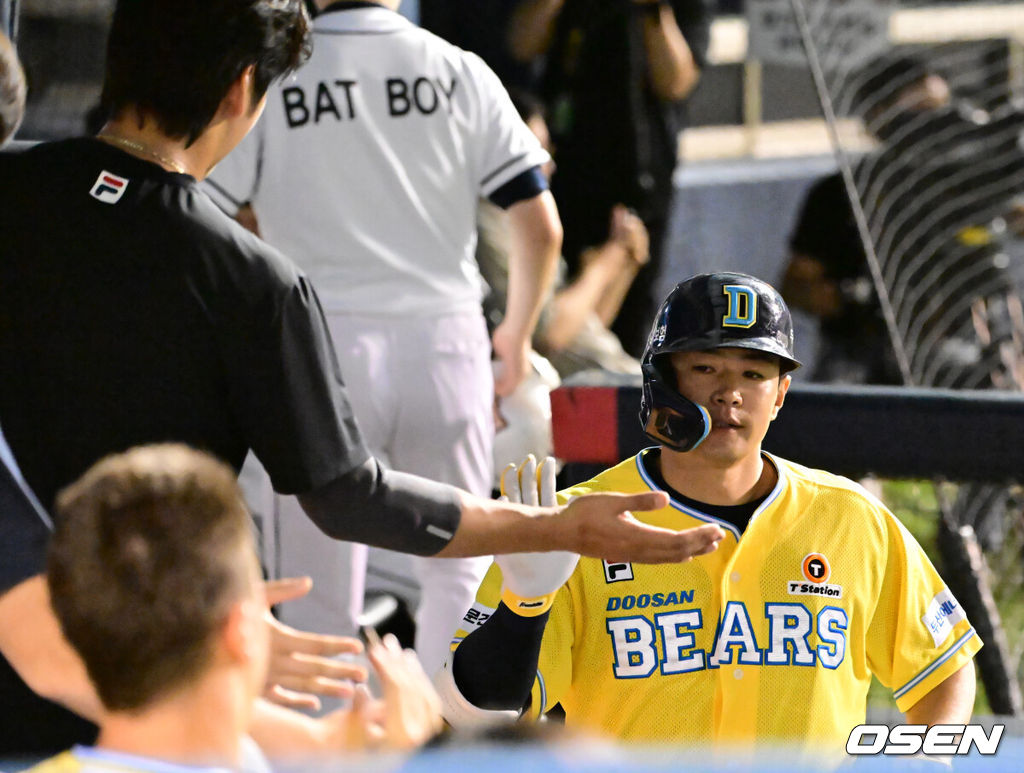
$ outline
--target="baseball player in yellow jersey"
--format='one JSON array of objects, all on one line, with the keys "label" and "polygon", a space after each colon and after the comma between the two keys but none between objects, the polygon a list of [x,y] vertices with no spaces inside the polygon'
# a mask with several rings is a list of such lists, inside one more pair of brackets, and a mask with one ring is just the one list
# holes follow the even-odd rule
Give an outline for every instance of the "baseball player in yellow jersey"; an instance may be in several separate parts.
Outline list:
[{"label": "baseball player in yellow jersey", "polygon": [[[562,553],[523,554],[496,559],[452,644],[452,654],[436,679],[452,725],[471,725],[545,711],[560,702],[568,725],[623,739],[740,746],[780,743],[802,746],[809,752],[842,753],[852,728],[865,721],[866,697],[872,673],[889,688],[912,724],[963,723],[970,719],[975,687],[972,658],[982,643],[919,545],[884,505],[853,481],[787,461],[761,451],[761,441],[783,404],[795,367],[790,315],[780,295],[770,285],[745,274],[697,275],[678,285],[661,306],[645,351],[641,419],[647,434],[660,444],[559,495],[561,500],[592,491],[666,490],[670,506],[641,516],[646,522],[677,529],[710,521],[726,532],[718,549],[683,563],[661,566],[608,562]],[[514,498],[554,497],[553,472],[528,460],[505,486]]]}]

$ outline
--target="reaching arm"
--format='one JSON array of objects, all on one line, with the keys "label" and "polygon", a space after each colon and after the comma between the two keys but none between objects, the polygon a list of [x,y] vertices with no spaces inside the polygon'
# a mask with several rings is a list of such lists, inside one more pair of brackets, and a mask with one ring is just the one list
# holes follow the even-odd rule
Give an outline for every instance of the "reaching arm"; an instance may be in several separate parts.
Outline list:
[{"label": "reaching arm", "polygon": [[[580,556],[569,551],[498,556],[484,585],[500,570],[502,594],[496,609],[483,625],[466,636],[449,658],[435,680],[444,705],[448,721],[456,727],[495,724],[515,718],[527,704],[536,672],[545,629],[556,594],[575,570]],[[553,506],[556,502],[554,458],[546,457],[538,466],[532,453],[518,466],[510,463],[503,472],[500,485],[503,499],[515,502]]]},{"label": "reaching arm", "polygon": [[[23,582],[0,596],[0,650],[30,688],[43,697],[58,702],[83,717],[97,723],[102,721],[103,709],[80,659],[64,638],[52,609],[45,577],[38,575]],[[344,729],[341,716],[314,719],[260,699],[255,702],[249,730],[252,736],[269,755],[283,756],[349,748],[352,733]],[[330,678],[339,676],[334,670],[324,671]],[[391,697],[392,704],[400,705],[397,698]],[[430,693],[425,686],[419,692]],[[385,735],[383,743],[391,743]]]},{"label": "reaching arm", "polygon": [[638,270],[648,259],[648,234],[641,220],[622,205],[616,205],[612,210],[610,238],[600,246],[586,250],[582,257],[583,268],[578,277],[568,286],[556,294],[552,307],[552,314],[540,336],[549,351],[561,351],[571,344],[590,315],[596,314],[606,328],[612,323]]},{"label": "reaching arm", "polygon": [[44,575],[37,575],[22,582],[0,596],[0,650],[27,685],[40,696],[61,704],[90,721],[98,722],[102,712],[102,706],[88,677],[84,665],[64,637],[50,605],[50,596]]},{"label": "reaching arm", "polygon": [[271,759],[296,761],[310,759],[321,761],[342,751],[363,751],[374,750],[409,751],[428,741],[441,730],[440,701],[414,654],[402,649],[394,637],[388,634],[382,642],[373,642],[367,649],[367,655],[381,685],[382,697],[375,700],[364,685],[356,686],[351,708],[337,710],[317,720],[259,699],[256,703],[250,723],[250,733]]},{"label": "reaching arm", "polygon": [[554,276],[562,241],[562,229],[553,197],[548,190],[514,204],[507,210],[511,243],[508,286],[505,315],[501,323],[494,332],[492,341],[495,353],[501,364],[501,370],[495,382],[495,393],[502,397],[512,393],[529,369],[528,354],[532,335],[544,301]]},{"label": "reaching arm", "polygon": [[619,203],[612,211],[609,245],[613,244],[625,249],[629,260],[628,266],[620,271],[613,284],[602,296],[597,307],[598,316],[606,327],[610,327],[617,317],[623,302],[639,270],[650,261],[649,240],[649,233],[641,218]]},{"label": "reaching arm", "polygon": [[538,616],[522,617],[517,615],[503,601],[482,626],[469,634],[452,654],[434,680],[444,704],[445,719],[456,728],[495,724],[513,720],[527,705],[535,678],[544,631],[549,615],[549,610]]},{"label": "reaching arm", "polygon": [[581,496],[567,506],[537,507],[487,499],[419,477],[383,469],[375,459],[370,460],[327,485],[298,497],[310,518],[330,536],[419,555],[458,557],[529,551],[565,550],[612,560],[658,563],[679,561],[713,550],[724,533],[713,524],[680,531],[654,527],[637,521],[629,511],[658,509],[666,505],[667,497],[662,491],[633,495],[605,493]]},{"label": "reaching arm", "polygon": [[[357,654],[363,652],[363,645],[357,638],[311,633],[285,625],[267,611],[267,621],[271,631],[269,667],[263,695],[273,702],[289,707],[319,710],[321,706],[318,694],[346,698],[353,694],[352,682],[365,682],[367,677],[366,669],[361,665],[336,658],[338,654]],[[312,587],[311,577],[283,579],[267,582],[265,586],[268,605],[273,606],[305,595]]]},{"label": "reaching arm", "polygon": [[549,507],[533,507],[490,500],[462,494],[462,519],[455,537],[438,556],[445,557],[565,550],[610,560],[662,563],[678,561],[713,551],[724,534],[717,526],[709,525],[678,531],[649,526],[636,520],[629,511],[653,510],[665,506],[667,499],[662,491],[634,495],[616,494],[591,494],[577,498],[567,506]]},{"label": "reaching arm", "polygon": [[671,6],[662,0],[633,0],[638,6],[647,6],[643,21],[644,37],[652,89],[661,100],[672,101],[683,99],[691,93],[699,81],[700,71],[689,46],[679,27]]},{"label": "reaching arm", "polygon": [[509,24],[508,46],[513,58],[521,62],[529,62],[539,55],[546,53],[551,44],[558,16],[564,5],[565,0],[525,0],[516,7]]}]

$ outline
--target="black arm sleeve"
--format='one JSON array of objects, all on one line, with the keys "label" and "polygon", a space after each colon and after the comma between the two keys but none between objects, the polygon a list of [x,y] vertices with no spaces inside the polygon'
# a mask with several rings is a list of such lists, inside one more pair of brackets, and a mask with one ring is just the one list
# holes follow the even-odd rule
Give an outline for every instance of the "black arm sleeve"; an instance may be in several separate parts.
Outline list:
[{"label": "black arm sleeve", "polygon": [[549,611],[534,617],[523,617],[515,614],[504,603],[500,603],[496,611],[478,628],[467,636],[455,651],[453,663],[453,678],[463,696],[475,706],[489,710],[520,710],[528,706],[532,686],[536,676],[538,660],[545,627],[549,617]]},{"label": "black arm sleeve", "polygon": [[456,488],[413,475],[384,469],[375,458],[371,458],[326,485],[298,497],[304,510],[323,532],[332,537],[419,555],[433,555],[445,547],[454,535],[461,519],[461,502]]}]

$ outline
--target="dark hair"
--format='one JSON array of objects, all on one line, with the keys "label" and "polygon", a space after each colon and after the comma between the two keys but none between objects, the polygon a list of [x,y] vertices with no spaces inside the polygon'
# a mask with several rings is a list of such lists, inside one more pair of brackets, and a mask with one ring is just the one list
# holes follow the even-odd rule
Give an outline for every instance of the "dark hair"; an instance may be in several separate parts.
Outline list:
[{"label": "dark hair", "polygon": [[57,497],[57,525],[49,548],[48,581],[53,607],[66,637],[79,654],[105,708],[114,711],[136,710],[201,676],[213,652],[213,637],[233,604],[251,594],[256,577],[256,562],[248,518],[233,471],[220,461],[182,445],[144,446],[101,460]]},{"label": "dark hair", "polygon": [[251,65],[255,65],[254,99],[261,99],[273,81],[302,65],[310,53],[310,21],[302,0],[118,0],[109,37],[104,85],[101,101],[105,115],[115,116],[131,106],[153,117],[164,134],[192,143],[207,128],[232,83]]},{"label": "dark hair", "polygon": [[23,71],[15,50],[6,36],[0,31],[0,147],[4,144],[17,129],[23,116],[26,97],[26,85]]}]

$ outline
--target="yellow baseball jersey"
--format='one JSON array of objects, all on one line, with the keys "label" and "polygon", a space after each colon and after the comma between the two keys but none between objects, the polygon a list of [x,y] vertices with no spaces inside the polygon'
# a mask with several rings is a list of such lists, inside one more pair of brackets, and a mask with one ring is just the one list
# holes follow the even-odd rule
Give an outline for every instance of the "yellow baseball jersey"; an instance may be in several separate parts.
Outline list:
[{"label": "yellow baseball jersey", "polygon": [[[568,725],[630,741],[744,744],[773,742],[802,745],[810,750],[843,749],[852,727],[865,721],[866,697],[872,673],[891,690],[903,711],[970,660],[982,643],[920,546],[884,505],[853,481],[764,454],[778,472],[778,483],[753,515],[745,532],[673,500],[663,509],[638,516],[654,525],[680,530],[713,521],[727,532],[717,551],[676,565],[617,564],[584,557],[556,597],[544,635],[530,709],[534,716],[560,702]],[[597,491],[641,492],[657,488],[640,462],[642,453],[559,495],[562,499]],[[490,570],[452,643],[453,648],[494,611],[500,598],[501,572],[495,563]]]}]

